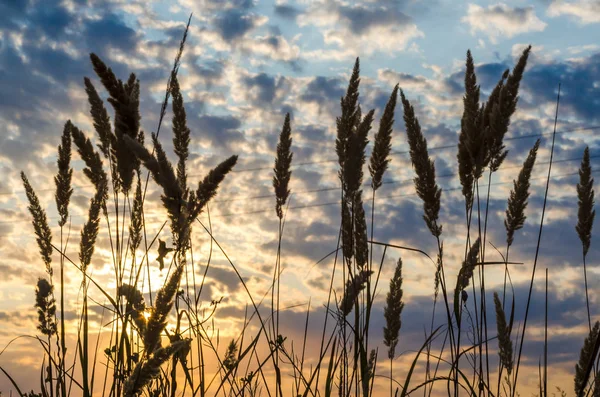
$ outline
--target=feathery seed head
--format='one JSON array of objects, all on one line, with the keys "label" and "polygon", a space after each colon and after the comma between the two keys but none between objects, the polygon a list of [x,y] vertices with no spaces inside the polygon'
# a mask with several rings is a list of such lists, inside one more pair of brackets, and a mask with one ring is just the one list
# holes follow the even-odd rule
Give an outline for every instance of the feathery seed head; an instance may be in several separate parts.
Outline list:
[{"label": "feathery seed head", "polygon": [[600,331],[600,322],[597,321],[592,328],[585,340],[580,352],[579,360],[575,367],[574,388],[576,397],[582,397],[586,395],[585,391],[587,384],[585,377],[586,370],[595,358],[593,356],[594,345]]},{"label": "feathery seed head", "polygon": [[129,229],[130,243],[132,254],[135,252],[141,242],[142,235],[143,221],[142,217],[143,211],[143,201],[140,176],[140,173],[138,172],[136,189],[133,202],[133,206],[131,212],[131,220]]},{"label": "feathery seed head", "polygon": [[494,302],[496,314],[496,318],[498,339],[500,361],[510,376],[513,367],[512,348],[512,342],[510,338],[510,333],[506,321],[506,317],[500,300],[497,293],[494,291]]},{"label": "feathery seed head", "polygon": [[43,278],[39,278],[37,284],[35,292],[36,298],[35,308],[37,308],[39,325],[37,327],[44,335],[51,336],[56,334],[57,330],[57,325],[55,321],[56,307],[55,300],[53,296],[53,285],[51,285],[49,281]]},{"label": "feathery seed head", "polygon": [[76,145],[78,153],[86,165],[83,171],[88,178],[93,183],[97,191],[101,188],[107,189],[107,184],[108,178],[106,173],[103,168],[103,164],[97,151],[95,151],[91,142],[76,126],[72,125],[71,128],[71,135],[73,139],[73,143]]},{"label": "feathery seed head", "polygon": [[225,356],[222,362],[223,366],[226,371],[231,371],[236,367],[237,363],[237,354],[238,348],[236,342],[232,339],[229,344],[226,351]]},{"label": "feathery seed head", "polygon": [[498,90],[495,97],[490,96],[487,121],[488,157],[490,170],[494,172],[497,171],[507,155],[503,141],[505,135],[510,124],[510,119],[515,111],[518,100],[518,92],[520,84],[530,52],[532,46],[528,46],[523,52],[520,58],[510,74],[507,70],[503,75],[501,82],[497,85]]},{"label": "feathery seed head", "polygon": [[49,227],[45,210],[41,206],[38,198],[24,172],[21,172],[21,176],[29,203],[28,209],[32,216],[32,225],[33,225],[40,254],[45,265],[47,273],[52,277],[51,256],[53,251],[52,244],[52,235]]},{"label": "feathery seed head", "polygon": [[199,184],[195,194],[195,201],[190,200],[190,211],[189,209],[190,222],[193,222],[200,214],[208,203],[217,193],[219,185],[224,179],[227,174],[231,172],[238,159],[238,155],[233,155],[222,162],[209,172]]},{"label": "feathery seed head", "polygon": [[191,343],[191,339],[184,339],[172,343],[166,347],[157,349],[151,357],[138,363],[131,374],[125,382],[123,388],[124,397],[136,397],[142,394],[143,388],[160,375],[160,367],[172,357],[183,351],[188,351]]},{"label": "feathery seed head", "polygon": [[343,319],[351,312],[358,297],[360,292],[364,289],[368,280],[373,272],[369,270],[362,270],[351,279],[347,280],[346,284],[345,293],[340,303],[339,308]]},{"label": "feathery seed head", "polygon": [[477,263],[477,259],[479,254],[480,244],[480,238],[477,239],[470,248],[465,261],[464,261],[457,277],[457,281],[455,289],[455,306],[458,299],[459,295],[461,291],[465,290],[468,286],[473,275],[474,270]]},{"label": "feathery seed head", "polygon": [[464,111],[461,121],[461,131],[459,136],[458,151],[457,155],[459,171],[459,176],[462,187],[462,192],[465,199],[466,210],[468,213],[472,205],[473,197],[473,185],[477,168],[481,168],[485,150],[484,143],[484,137],[479,127],[480,109],[479,102],[480,88],[477,84],[474,63],[470,51],[468,51],[467,56],[465,76],[465,95],[463,98]]},{"label": "feathery seed head", "polygon": [[[90,106],[90,113],[92,117],[94,127],[100,139],[100,143],[99,146],[106,159],[111,158],[111,147],[116,143],[116,138],[113,133],[110,123],[110,118],[102,100],[96,90],[90,79],[86,77],[84,79],[84,83]],[[112,160],[117,160],[113,158]]]},{"label": "feathery seed head", "polygon": [[403,294],[402,285],[402,261],[399,257],[394,274],[390,282],[390,288],[386,300],[386,305],[384,309],[384,316],[386,321],[386,325],[383,330],[384,334],[384,343],[388,348],[388,358],[392,360],[395,356],[395,349],[398,342],[398,337],[401,326],[401,315],[404,305],[402,301]]},{"label": "feathery seed head", "polygon": [[400,90],[401,99],[404,107],[404,118],[410,150],[411,161],[417,175],[414,181],[417,194],[423,202],[424,209],[424,213],[423,217],[428,228],[433,236],[439,237],[442,231],[441,225],[438,225],[438,219],[440,207],[441,190],[438,186],[435,179],[435,167],[434,162],[430,159],[427,148],[427,142],[422,133],[418,120],[415,115],[413,107],[404,95],[403,91]]},{"label": "feathery seed head", "polygon": [[150,317],[147,322],[146,331],[143,336],[143,339],[146,355],[154,352],[156,348],[160,346],[161,333],[165,329],[168,315],[174,303],[174,299],[183,273],[184,267],[178,264],[166,283],[158,292],[155,302],[155,306]]},{"label": "feathery seed head", "polygon": [[579,172],[580,181],[577,185],[578,205],[578,222],[576,226],[576,230],[581,241],[584,256],[586,256],[590,246],[592,228],[595,215],[594,205],[595,205],[593,184],[595,180],[591,177],[592,171],[590,163],[589,147],[585,147],[584,153]]},{"label": "feathery seed head", "polygon": [[172,119],[174,137],[173,138],[174,150],[179,159],[177,167],[177,179],[183,192],[187,189],[186,160],[189,154],[190,131],[187,125],[186,111],[184,106],[183,97],[180,91],[179,83],[176,75],[173,75],[171,82],[171,92],[173,99],[172,105],[173,111],[173,121]]},{"label": "feathery seed head", "polygon": [[142,293],[134,286],[127,284],[123,284],[118,287],[118,295],[124,297],[127,303],[126,312],[131,315],[131,317],[138,330],[138,331],[142,336],[145,332],[146,324],[146,319],[144,315],[146,308],[145,302]]},{"label": "feathery seed head", "polygon": [[275,160],[274,170],[273,185],[276,197],[276,212],[278,217],[282,220],[283,214],[282,208],[286,203],[290,193],[289,184],[291,173],[290,167],[291,165],[293,154],[290,149],[292,143],[290,121],[290,114],[287,112],[277,146],[277,152]]},{"label": "feathery seed head", "polygon": [[59,215],[59,226],[64,226],[68,217],[68,207],[73,190],[71,186],[71,183],[73,171],[70,165],[71,155],[71,129],[72,125],[70,121],[66,121],[61,139],[61,143],[58,147],[58,161],[57,159],[58,172],[54,179],[56,188],[55,199]]},{"label": "feathery seed head", "polygon": [[506,212],[506,218],[504,222],[507,233],[507,242],[508,246],[512,245],[515,231],[522,228],[526,219],[524,212],[527,206],[528,202],[531,173],[535,162],[540,141],[539,138],[530,150],[517,179],[513,182],[514,186],[510,193],[508,201],[508,206]]},{"label": "feathery seed head", "polygon": [[394,115],[397,99],[397,95],[399,88],[398,83],[394,88],[385,108],[384,112],[381,118],[378,131],[375,136],[373,150],[370,159],[369,169],[372,181],[371,183],[373,190],[377,190],[381,186],[384,173],[387,169],[389,162],[389,156],[391,148],[391,138],[394,121]]},{"label": "feathery seed head", "polygon": [[114,129],[115,140],[111,148],[117,163],[116,166],[119,176],[118,186],[126,193],[130,190],[133,180],[134,171],[139,168],[139,162],[137,158],[133,156],[129,147],[124,140],[125,135],[134,140],[138,138],[140,127],[139,100],[139,82],[133,73],[125,84],[117,78],[111,69],[105,65],[103,61],[96,55],[92,53],[90,57],[93,66],[96,73],[109,94],[108,102],[113,106],[115,112]]}]

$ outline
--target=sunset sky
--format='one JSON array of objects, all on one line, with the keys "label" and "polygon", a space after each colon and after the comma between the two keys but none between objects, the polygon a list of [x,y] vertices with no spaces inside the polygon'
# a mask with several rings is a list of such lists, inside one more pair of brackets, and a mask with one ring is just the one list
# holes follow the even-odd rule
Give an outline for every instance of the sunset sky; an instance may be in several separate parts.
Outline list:
[{"label": "sunset sky", "polygon": [[[189,180],[194,186],[213,166],[234,153],[240,159],[209,208],[214,233],[255,294],[262,297],[269,285],[275,261],[278,223],[271,181],[277,139],[286,113],[291,115],[294,159],[289,206],[282,249],[285,332],[290,340],[301,338],[309,298],[314,321],[309,328],[317,350],[333,261],[315,262],[336,248],[340,220],[338,167],[335,151],[335,122],[355,59],[360,56],[361,72],[360,100],[363,111],[375,108],[374,132],[393,87],[398,82],[416,110],[436,166],[438,184],[443,188],[441,217],[448,281],[453,287],[464,253],[465,236],[464,203],[457,175],[456,146],[463,106],[465,55],[471,49],[484,101],[504,70],[511,67],[527,44],[533,48],[521,85],[519,104],[507,134],[508,158],[492,182],[488,239],[502,251],[507,241],[503,222],[507,196],[529,149],[539,136],[542,143],[532,177],[532,190],[525,227],[517,232],[510,259],[525,264],[512,268],[517,310],[516,324],[522,321],[537,238],[550,151],[558,84],[562,85],[550,189],[524,355],[521,396],[537,388],[537,363],[543,352],[543,273],[549,268],[549,387],[559,386],[572,395],[572,375],[587,328],[580,243],[574,228],[577,221],[576,174],[585,146],[589,145],[594,173],[600,166],[600,2],[596,0],[467,1],[445,0],[294,1],[246,0],[4,0],[0,2],[0,304],[0,364],[28,389],[38,388],[42,356],[38,344],[23,338],[1,351],[16,335],[36,335],[35,283],[45,272],[36,244],[19,172],[25,171],[48,214],[55,240],[59,242],[53,178],[56,171],[56,150],[65,121],[69,119],[95,140],[83,80],[86,75],[100,88],[88,55],[96,52],[123,80],[133,71],[140,78],[142,127],[148,137],[155,130],[167,80],[189,13],[193,15],[179,75],[191,134]],[[422,205],[415,193],[401,105],[396,108],[392,160],[376,199],[375,240],[418,248],[435,256],[436,244],[422,221]],[[434,267],[417,254],[388,250],[373,319],[373,342],[381,344],[385,292],[399,254],[404,260],[405,301],[399,351],[410,351],[398,361],[410,361],[423,340],[423,327],[428,327],[431,313]],[[216,251],[208,276],[206,300],[224,298],[216,314],[225,340],[237,335],[248,299],[224,257]],[[81,171],[83,164],[75,151],[69,254],[77,259],[79,232],[86,218],[92,187]],[[107,288],[114,288],[107,227],[103,219],[91,272]],[[600,319],[599,246],[593,232],[588,264],[592,319]],[[151,180],[145,210],[148,232],[152,239],[165,218],[156,186]],[[76,325],[81,277],[75,268],[68,268],[68,318]],[[490,291],[502,289],[502,270],[494,268],[486,273],[490,319],[494,317]],[[201,263],[209,256],[209,238],[196,227],[194,256]],[[169,155],[173,155],[170,105],[159,136]],[[152,261],[154,285],[166,277]],[[0,392],[7,396],[11,384],[1,375]],[[501,260],[491,245],[487,245],[488,260]],[[407,369],[397,365],[396,380],[403,380]],[[159,238],[171,242],[167,226]],[[95,320],[100,325],[100,311],[96,305]]]}]

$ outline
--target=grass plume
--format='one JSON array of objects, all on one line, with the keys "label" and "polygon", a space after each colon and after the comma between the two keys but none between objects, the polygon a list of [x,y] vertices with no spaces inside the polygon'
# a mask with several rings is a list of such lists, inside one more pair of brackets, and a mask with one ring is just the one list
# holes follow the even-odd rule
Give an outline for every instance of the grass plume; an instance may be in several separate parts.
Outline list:
[{"label": "grass plume", "polygon": [[433,160],[430,159],[427,148],[427,142],[422,133],[419,122],[415,115],[414,108],[406,98],[402,90],[399,90],[404,108],[404,118],[410,150],[411,161],[417,175],[414,180],[416,190],[418,195],[423,202],[424,210],[423,218],[426,224],[433,236],[439,237],[442,231],[442,226],[438,224],[440,206],[441,190],[438,186],[435,179],[435,166]]},{"label": "grass plume", "polygon": [[575,367],[574,388],[576,397],[581,397],[585,396],[585,390],[587,386],[587,380],[585,377],[586,370],[591,362],[595,359],[593,355],[594,351],[594,344],[598,338],[600,330],[600,322],[597,321],[594,325],[585,339],[581,349],[578,362]]},{"label": "grass plume", "polygon": [[276,211],[278,218],[282,219],[283,215],[282,209],[285,205],[290,194],[289,183],[291,175],[291,171],[290,168],[293,156],[291,149],[292,140],[291,135],[290,116],[287,112],[277,146],[277,152],[275,160],[273,182],[276,198]]},{"label": "grass plume", "polygon": [[172,103],[173,113],[173,118],[172,122],[173,126],[173,141],[175,154],[178,156],[177,171],[177,179],[180,185],[181,189],[185,192],[187,188],[187,181],[186,164],[189,154],[190,130],[187,125],[186,111],[184,106],[183,97],[180,90],[179,82],[176,75],[173,75],[171,82]]},{"label": "grass plume", "polygon": [[38,198],[24,172],[21,172],[21,178],[23,182],[27,198],[29,202],[28,209],[33,219],[32,223],[36,237],[36,239],[40,254],[45,265],[47,273],[52,277],[52,269],[51,265],[53,248],[52,247],[52,234],[48,222],[45,210],[41,206]]},{"label": "grass plume", "polygon": [[370,159],[369,169],[371,177],[371,184],[373,189],[376,190],[382,185],[383,176],[388,167],[389,161],[389,156],[391,148],[391,139],[394,121],[394,115],[399,87],[398,83],[394,88],[385,108],[379,124],[379,130],[375,135],[373,148]]},{"label": "grass plume", "polygon": [[510,338],[510,331],[507,325],[505,313],[502,307],[502,304],[498,295],[495,291],[494,294],[494,301],[496,316],[497,329],[499,352],[500,361],[503,366],[507,370],[508,374],[511,374],[513,366],[512,349],[512,342]]},{"label": "grass plume", "polygon": [[579,171],[579,175],[580,179],[577,185],[578,207],[578,221],[576,226],[576,230],[582,244],[583,255],[586,256],[590,246],[592,226],[595,218],[593,180],[591,176],[592,170],[590,164],[589,148],[585,147],[583,157]]},{"label": "grass plume", "polygon": [[535,163],[538,149],[540,144],[539,138],[531,149],[519,173],[517,180],[513,181],[513,188],[510,193],[506,213],[506,217],[504,223],[507,235],[507,245],[511,246],[513,242],[515,232],[523,227],[526,217],[524,213],[528,203],[531,172]]},{"label": "grass plume", "polygon": [[129,147],[124,140],[126,136],[135,140],[139,140],[140,128],[139,99],[139,81],[133,73],[129,77],[128,81],[124,83],[116,77],[114,73],[96,54],[92,53],[90,57],[94,70],[109,94],[108,102],[113,106],[115,112],[114,129],[115,139],[111,146],[112,154],[116,161],[116,167],[118,171],[118,186],[127,194],[132,186],[134,173],[139,167],[139,162],[135,156],[133,156]]},{"label": "grass plume", "polygon": [[391,361],[395,356],[395,351],[398,340],[399,333],[402,324],[401,319],[401,314],[405,304],[402,301],[403,293],[402,284],[403,280],[402,275],[402,261],[399,257],[392,279],[390,281],[389,291],[386,298],[386,305],[384,309],[384,316],[386,323],[386,325],[383,330],[384,336],[384,345],[388,347],[388,357]]},{"label": "grass plume", "polygon": [[477,84],[473,59],[470,50],[467,53],[465,77],[465,95],[463,98],[464,111],[461,120],[461,130],[459,136],[458,151],[457,156],[460,182],[462,186],[462,193],[465,198],[466,211],[469,212],[473,202],[473,185],[476,175],[480,174],[481,165],[483,160],[484,145],[482,132],[479,128],[479,123],[480,109],[479,104],[480,88]]}]

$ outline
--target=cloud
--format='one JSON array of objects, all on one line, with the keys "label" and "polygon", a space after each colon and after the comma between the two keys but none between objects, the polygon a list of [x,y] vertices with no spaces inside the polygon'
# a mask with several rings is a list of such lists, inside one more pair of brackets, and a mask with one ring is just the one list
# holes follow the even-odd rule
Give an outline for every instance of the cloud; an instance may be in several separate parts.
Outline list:
[{"label": "cloud", "polygon": [[265,22],[265,17],[261,18],[254,14],[245,12],[234,8],[225,11],[217,15],[213,22],[214,27],[224,40],[228,42],[233,41],[242,37],[250,31]]},{"label": "cloud", "polygon": [[90,50],[97,52],[103,52],[108,48],[112,48],[116,47],[124,51],[134,51],[137,44],[136,32],[124,23],[121,18],[114,14],[110,13],[99,19],[90,20],[85,23],[85,36]]},{"label": "cloud", "polygon": [[543,31],[547,25],[536,16],[533,6],[511,8],[502,2],[485,8],[475,4],[469,4],[466,16],[461,20],[469,25],[474,36],[478,31],[487,34],[492,43],[496,43],[499,38],[510,38],[523,33]]},{"label": "cloud", "polygon": [[554,0],[547,9],[547,14],[551,17],[557,17],[565,15],[574,18],[580,24],[585,25],[595,23],[600,23],[600,3],[596,0],[580,0],[572,1]]},{"label": "cloud", "polygon": [[306,12],[297,18],[299,26],[314,25],[322,29],[325,44],[341,50],[347,58],[357,53],[363,53],[369,55],[375,52],[395,52],[405,50],[414,39],[424,36],[423,32],[419,30],[412,18],[404,13],[396,6],[380,6],[372,3],[367,5],[356,5],[352,6],[333,0],[326,0],[312,3]]},{"label": "cloud", "polygon": [[296,20],[297,17],[301,14],[301,10],[298,8],[288,4],[276,4],[274,7],[274,11],[277,16],[290,20]]},{"label": "cloud", "polygon": [[231,116],[223,116],[203,115],[197,119],[197,125],[200,135],[204,136],[208,135],[210,142],[204,142],[209,147],[213,147],[217,145],[221,147],[227,147],[244,142],[244,135],[239,129],[241,126],[241,122],[238,118]]},{"label": "cloud", "polygon": [[408,73],[397,72],[393,70],[389,69],[379,69],[378,72],[378,78],[383,81],[391,85],[399,84],[402,89],[426,90],[432,88],[432,83],[426,78],[420,75],[416,76]]}]

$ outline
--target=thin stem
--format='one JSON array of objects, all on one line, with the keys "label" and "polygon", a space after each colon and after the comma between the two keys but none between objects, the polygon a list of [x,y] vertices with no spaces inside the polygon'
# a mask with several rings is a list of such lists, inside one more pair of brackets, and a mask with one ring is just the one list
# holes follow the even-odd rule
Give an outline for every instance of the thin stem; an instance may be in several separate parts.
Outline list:
[{"label": "thin stem", "polygon": [[559,82],[557,96],[555,118],[550,157],[545,191],[540,224],[532,273],[528,295],[524,320],[517,361],[516,365],[512,396],[514,397],[517,386],[518,375],[520,366],[520,362],[523,346],[528,316],[531,300],[533,286],[539,253],[543,228],[543,224],[547,202],[548,192],[549,188],[553,157],[555,142],[557,121],[559,106],[561,84]]}]

